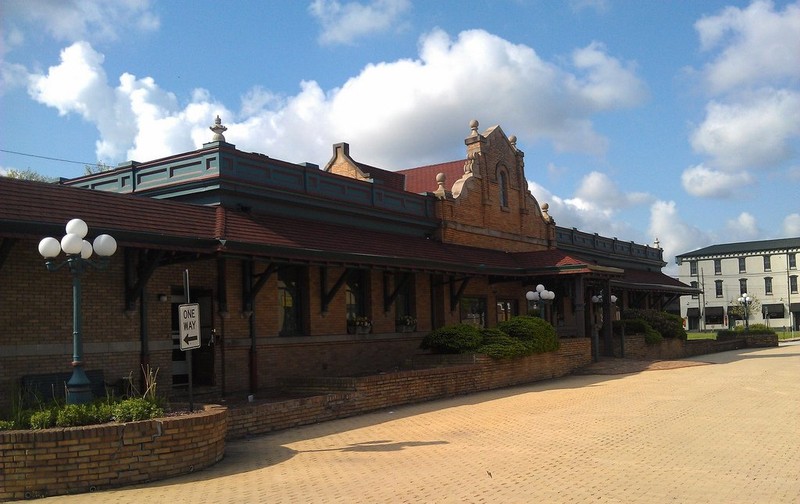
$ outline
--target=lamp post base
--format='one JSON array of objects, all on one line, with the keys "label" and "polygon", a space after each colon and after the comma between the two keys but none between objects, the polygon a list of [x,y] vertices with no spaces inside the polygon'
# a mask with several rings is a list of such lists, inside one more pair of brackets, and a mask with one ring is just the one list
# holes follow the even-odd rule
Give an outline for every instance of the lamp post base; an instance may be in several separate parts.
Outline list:
[{"label": "lamp post base", "polygon": [[77,366],[73,368],[73,372],[71,377],[67,384],[67,396],[66,400],[67,404],[86,404],[91,402],[93,398],[91,387],[91,383],[84,371],[82,366],[78,367]]}]

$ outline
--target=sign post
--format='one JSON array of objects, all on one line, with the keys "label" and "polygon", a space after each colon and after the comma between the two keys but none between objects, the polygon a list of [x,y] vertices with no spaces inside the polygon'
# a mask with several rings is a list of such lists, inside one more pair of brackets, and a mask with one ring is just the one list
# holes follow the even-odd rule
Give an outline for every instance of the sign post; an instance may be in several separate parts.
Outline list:
[{"label": "sign post", "polygon": [[187,268],[184,272],[184,286],[186,303],[179,305],[179,339],[180,349],[186,353],[186,357],[188,372],[189,409],[193,412],[193,387],[192,364],[192,349],[199,348],[201,339],[200,330],[200,325],[199,304],[195,303],[190,303],[189,278],[189,272]]}]

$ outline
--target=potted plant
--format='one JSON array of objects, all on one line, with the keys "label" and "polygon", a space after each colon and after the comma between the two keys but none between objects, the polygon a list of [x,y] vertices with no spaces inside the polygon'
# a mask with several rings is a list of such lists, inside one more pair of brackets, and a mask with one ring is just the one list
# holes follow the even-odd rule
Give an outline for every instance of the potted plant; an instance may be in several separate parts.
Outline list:
[{"label": "potted plant", "polygon": [[412,332],[415,330],[417,322],[416,318],[410,315],[403,315],[396,320],[396,327],[399,332]]},{"label": "potted plant", "polygon": [[348,332],[352,334],[367,334],[371,331],[372,323],[368,317],[364,316],[358,316],[348,320]]}]

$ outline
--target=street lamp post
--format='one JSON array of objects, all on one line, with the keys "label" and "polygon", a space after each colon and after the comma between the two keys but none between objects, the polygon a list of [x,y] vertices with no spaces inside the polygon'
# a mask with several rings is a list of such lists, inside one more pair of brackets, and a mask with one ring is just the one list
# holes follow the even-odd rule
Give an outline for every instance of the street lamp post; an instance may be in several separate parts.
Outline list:
[{"label": "street lamp post", "polygon": [[[597,335],[594,342],[595,344],[594,352],[595,361],[599,356],[599,331],[603,328],[603,336],[605,347],[605,354],[609,354],[613,356],[612,344],[613,340],[611,322],[611,313],[610,309],[612,305],[616,303],[618,299],[614,294],[608,298],[609,304],[604,303],[603,291],[600,294],[592,296],[591,301],[596,305],[601,306],[599,320],[595,317],[594,335]],[[608,320],[605,319],[604,314],[607,310],[608,316]],[[604,326],[608,322],[608,327]]]},{"label": "street lamp post", "polygon": [[[546,289],[543,284],[538,284],[534,290],[526,292],[526,298],[530,304],[531,303],[542,302],[544,306],[555,298],[555,293]],[[544,316],[540,318],[546,319]]]},{"label": "street lamp post", "polygon": [[738,301],[743,308],[744,313],[745,327],[745,332],[749,331],[749,308],[753,300],[747,293],[743,293],[738,299]]},{"label": "street lamp post", "polygon": [[[85,404],[92,400],[91,384],[84,370],[81,334],[82,327],[81,314],[81,276],[90,267],[103,270],[108,264],[107,258],[114,254],[117,248],[116,239],[104,233],[96,237],[93,244],[84,239],[88,232],[88,227],[82,219],[71,219],[66,226],[66,234],[61,240],[51,237],[47,237],[41,240],[38,246],[39,253],[45,258],[48,271],[56,272],[66,265],[71,273],[73,282],[73,346],[72,375],[67,384],[67,404]],[[67,258],[59,264],[55,260],[63,250]],[[89,260],[94,252],[101,258],[97,261]]]}]

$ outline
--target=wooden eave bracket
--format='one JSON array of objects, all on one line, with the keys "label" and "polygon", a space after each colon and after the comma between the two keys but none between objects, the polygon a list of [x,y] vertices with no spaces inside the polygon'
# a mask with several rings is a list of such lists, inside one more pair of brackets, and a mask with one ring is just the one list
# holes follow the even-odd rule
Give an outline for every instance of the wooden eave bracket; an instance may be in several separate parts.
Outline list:
[{"label": "wooden eave bracket", "polygon": [[270,263],[264,271],[258,274],[253,274],[254,260],[243,261],[242,273],[243,271],[242,294],[242,311],[246,314],[252,314],[254,303],[257,295],[269,279],[280,267],[275,263]]},{"label": "wooden eave bracket", "polygon": [[320,282],[321,304],[321,309],[322,313],[327,313],[329,305],[340,288],[343,286],[352,270],[348,268],[344,271],[331,288],[329,292],[327,289],[327,267],[320,267]]},{"label": "wooden eave bracket", "polygon": [[136,302],[140,297],[143,289],[151,277],[155,270],[160,264],[165,252],[162,250],[146,250],[125,248],[125,311],[130,312],[135,311],[135,306]]},{"label": "wooden eave bracket", "polygon": [[457,280],[453,279],[449,282],[450,290],[450,297],[451,311],[454,311],[456,306],[459,302],[462,297],[465,290],[469,282],[471,277],[464,277],[461,281],[461,283],[457,291],[455,285]]},{"label": "wooden eave bracket", "polygon": [[17,240],[12,238],[3,238],[0,242],[0,270],[9,256],[12,249]]},{"label": "wooden eave bracket", "polygon": [[[396,273],[392,275],[387,272],[384,276],[384,312],[389,312],[392,305],[394,303],[400,292],[409,282],[412,276],[410,273],[400,274]],[[388,284],[388,277],[393,276],[399,279],[394,289],[390,294]]]}]

